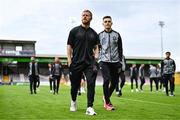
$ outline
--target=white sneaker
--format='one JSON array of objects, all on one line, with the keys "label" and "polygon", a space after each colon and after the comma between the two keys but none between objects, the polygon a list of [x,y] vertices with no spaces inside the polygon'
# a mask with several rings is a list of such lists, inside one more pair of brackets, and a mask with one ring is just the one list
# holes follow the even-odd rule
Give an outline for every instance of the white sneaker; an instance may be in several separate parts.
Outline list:
[{"label": "white sneaker", "polygon": [[172,93],[168,96],[172,97],[176,96]]},{"label": "white sneaker", "polygon": [[53,93],[52,89],[51,91],[50,89],[50,93]]},{"label": "white sneaker", "polygon": [[137,90],[136,88],[136,92],[139,92],[138,88]]},{"label": "white sneaker", "polygon": [[140,92],[145,92],[142,90],[140,90]]},{"label": "white sneaker", "polygon": [[117,91],[116,94],[117,96],[119,93],[119,91]]},{"label": "white sneaker", "polygon": [[92,107],[88,107],[86,111],[86,115],[96,115],[97,114]]},{"label": "white sneaker", "polygon": [[80,93],[85,93],[85,90],[82,86],[80,90],[82,92]]},{"label": "white sneaker", "polygon": [[73,112],[77,111],[77,105],[76,101],[72,101],[71,99],[71,102],[70,111]]},{"label": "white sneaker", "polygon": [[131,88],[131,92],[134,92],[133,88],[132,90]]},{"label": "white sneaker", "polygon": [[36,91],[40,91],[40,89],[38,88],[36,88]]},{"label": "white sneaker", "polygon": [[167,89],[163,88],[163,92],[167,91],[165,90]]}]

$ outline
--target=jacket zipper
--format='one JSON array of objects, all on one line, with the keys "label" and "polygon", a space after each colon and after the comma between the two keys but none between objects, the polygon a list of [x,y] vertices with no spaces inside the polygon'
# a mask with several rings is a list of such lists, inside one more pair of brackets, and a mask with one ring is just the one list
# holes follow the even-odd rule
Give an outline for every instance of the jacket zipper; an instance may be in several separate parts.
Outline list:
[{"label": "jacket zipper", "polygon": [[112,61],[111,56],[111,51],[110,38],[110,33],[108,33],[109,37],[109,42],[110,54],[110,61]]}]

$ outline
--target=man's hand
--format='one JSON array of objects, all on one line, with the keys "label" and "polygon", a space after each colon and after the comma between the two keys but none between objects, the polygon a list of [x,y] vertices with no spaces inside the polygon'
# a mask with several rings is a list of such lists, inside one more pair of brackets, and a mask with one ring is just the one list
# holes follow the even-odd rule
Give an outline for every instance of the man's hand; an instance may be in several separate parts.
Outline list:
[{"label": "man's hand", "polygon": [[69,68],[72,62],[71,60],[68,60],[68,66]]},{"label": "man's hand", "polygon": [[72,53],[73,51],[71,45],[67,45],[67,58],[68,62],[68,66],[69,68],[71,63],[72,63],[71,59],[72,57]]},{"label": "man's hand", "polygon": [[99,56],[99,49],[98,45],[96,45],[94,51],[93,49],[94,55],[94,57],[96,61],[98,60]]}]

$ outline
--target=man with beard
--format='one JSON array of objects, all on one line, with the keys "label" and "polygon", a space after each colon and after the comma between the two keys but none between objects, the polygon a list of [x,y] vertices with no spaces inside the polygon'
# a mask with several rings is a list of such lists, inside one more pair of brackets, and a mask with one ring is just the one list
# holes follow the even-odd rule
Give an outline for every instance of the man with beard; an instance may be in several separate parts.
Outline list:
[{"label": "man with beard", "polygon": [[70,31],[67,43],[67,48],[68,64],[70,73],[71,89],[71,98],[72,98],[71,102],[70,111],[74,112],[77,111],[77,103],[76,101],[78,90],[80,86],[81,79],[83,74],[85,75],[87,82],[87,105],[86,114],[89,115],[96,115],[96,113],[93,108],[94,97],[95,93],[95,82],[97,75],[97,67],[95,64],[98,57],[99,50],[98,49],[99,41],[97,33],[90,27],[90,23],[92,19],[92,15],[91,11],[85,9],[82,13],[81,20],[82,24],[81,25],[74,28]]},{"label": "man with beard", "polygon": [[32,95],[34,90],[34,94],[37,94],[36,89],[37,85],[36,87],[39,76],[39,68],[38,64],[35,59],[35,56],[32,56],[31,58],[31,62],[29,64],[29,74],[28,74],[30,82],[30,91]]}]

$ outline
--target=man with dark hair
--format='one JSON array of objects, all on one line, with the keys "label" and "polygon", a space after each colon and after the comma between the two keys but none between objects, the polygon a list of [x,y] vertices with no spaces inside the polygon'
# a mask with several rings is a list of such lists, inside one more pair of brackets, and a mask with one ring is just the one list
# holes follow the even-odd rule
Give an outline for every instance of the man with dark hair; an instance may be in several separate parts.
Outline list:
[{"label": "man with dark hair", "polygon": [[[156,65],[156,69],[157,69],[157,81],[159,86],[159,85],[160,82],[160,86],[158,87],[164,91],[165,90],[165,85],[164,85],[164,82],[162,78],[162,74],[161,74],[161,68],[159,64]],[[163,88],[163,89],[162,89]]]},{"label": "man with dark hair", "polygon": [[85,77],[86,76],[82,75],[80,86],[78,91],[78,95],[81,95],[81,93],[85,93]]},{"label": "man with dark hair", "polygon": [[37,62],[36,61],[34,56],[31,57],[31,62],[29,64],[29,74],[28,74],[30,82],[30,91],[32,95],[34,90],[34,94],[38,93],[36,91],[36,87],[39,76],[39,67]]},{"label": "man with dark hair", "polygon": [[[171,53],[169,52],[164,53],[166,54],[166,58],[161,62],[161,72],[163,76],[164,81],[166,90],[166,94],[167,96],[175,96],[173,92],[174,92],[174,78],[173,80],[176,68],[176,65],[174,60],[170,58]],[[170,95],[169,95],[168,88],[168,82],[170,82]]]},{"label": "man with dark hair", "polygon": [[150,85],[150,91],[152,92],[153,85],[153,81],[154,81],[156,88],[157,93],[158,91],[158,84],[157,75],[157,71],[156,66],[152,65],[150,65],[149,71]]},{"label": "man with dark hair", "polygon": [[40,78],[41,77],[37,76],[37,83],[36,87],[37,91],[40,91],[39,86],[40,88]]},{"label": "man with dark hair", "polygon": [[50,89],[50,93],[54,92],[52,90],[53,77],[52,79],[52,71],[51,73],[52,69],[52,66],[50,62],[48,65],[49,75],[49,79]]},{"label": "man with dark hair", "polygon": [[84,10],[82,13],[81,20],[82,24],[81,25],[74,28],[70,31],[67,44],[67,48],[68,64],[70,72],[71,90],[71,98],[72,98],[71,102],[70,111],[76,111],[77,109],[77,103],[76,101],[78,90],[80,86],[81,79],[83,74],[85,75],[87,82],[87,105],[86,114],[89,115],[96,115],[96,113],[93,108],[94,97],[95,93],[95,82],[97,75],[97,67],[95,64],[98,57],[99,50],[98,47],[99,43],[99,39],[97,33],[90,27],[90,23],[92,19],[92,13],[88,10]]},{"label": "man with dark hair", "polygon": [[115,109],[112,104],[110,100],[110,98],[115,88],[118,83],[119,79],[119,73],[120,75],[122,65],[121,65],[123,49],[122,48],[122,42],[120,34],[112,29],[112,20],[111,16],[105,16],[104,18],[103,16],[103,20],[104,32],[103,30],[100,34],[99,32],[100,46],[101,44],[100,57],[99,59],[100,63],[100,68],[103,78],[103,88],[104,98],[103,96],[104,104],[104,108],[107,110],[113,110]]},{"label": "man with dark hair", "polygon": [[107,18],[112,20],[111,16],[105,16],[104,15],[103,20]]},{"label": "man with dark hair", "polygon": [[136,64],[132,64],[131,68],[130,69],[130,73],[131,87],[131,92],[134,92],[133,86],[133,82],[135,79],[136,87],[136,92],[140,91],[138,89],[138,77],[137,79],[138,75],[138,70],[136,66]]},{"label": "man with dark hair", "polygon": [[118,97],[122,96],[122,89],[125,84],[126,77],[125,76],[126,64],[126,60],[124,55],[123,54],[122,63],[121,61],[122,67],[122,69],[119,75],[121,80],[120,85],[119,87],[119,80],[118,83],[116,86],[116,93]]},{"label": "man with dark hair", "polygon": [[139,68],[139,77],[141,82],[140,87],[141,93],[143,90],[143,86],[145,83],[145,75],[144,66],[146,65],[142,64],[141,65]]},{"label": "man with dark hair", "polygon": [[62,74],[63,69],[62,66],[62,65],[58,57],[55,57],[54,62],[52,65],[51,72],[53,80],[53,85],[54,95],[55,93],[58,94],[59,90],[59,86]]}]

